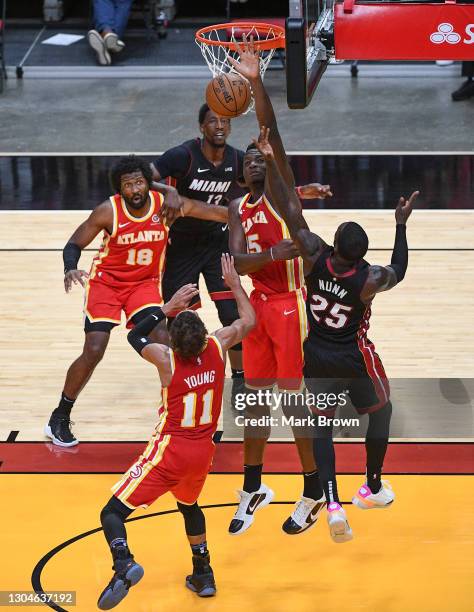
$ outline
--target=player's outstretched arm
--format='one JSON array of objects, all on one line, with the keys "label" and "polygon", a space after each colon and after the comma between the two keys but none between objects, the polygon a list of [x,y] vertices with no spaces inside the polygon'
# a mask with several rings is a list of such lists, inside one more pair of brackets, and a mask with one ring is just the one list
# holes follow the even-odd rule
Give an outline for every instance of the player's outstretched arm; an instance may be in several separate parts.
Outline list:
[{"label": "player's outstretched arm", "polygon": [[160,308],[158,307],[142,321],[135,326],[127,335],[127,340],[136,351],[145,359],[157,367],[160,377],[163,386],[167,386],[171,380],[171,367],[168,346],[154,342],[150,339],[149,334],[154,330],[157,325],[173,312],[182,310],[188,306],[192,298],[199,293],[195,284],[187,284],[182,287],[173,295],[171,299]]},{"label": "player's outstretched arm", "polygon": [[182,216],[183,201],[180,197],[176,188],[166,184],[157,182],[152,182],[151,189],[160,193],[164,196],[163,203],[159,213],[164,223],[170,226],[178,217]]},{"label": "player's outstretched arm", "polygon": [[[240,199],[232,201],[229,205],[229,245],[231,253],[234,259],[235,268],[240,275],[250,274],[256,272],[274,261],[293,259],[299,255],[298,251],[292,240],[285,239],[268,249],[262,250],[258,242],[251,242],[249,237],[249,244],[247,248],[247,242],[238,211]],[[253,249],[253,252],[249,253],[248,249]]]},{"label": "player's outstretched arm", "polygon": [[183,196],[181,196],[183,203],[183,216],[187,216],[210,221],[215,221],[226,224],[228,223],[228,211],[227,207],[204,203],[198,200],[193,200]]},{"label": "player's outstretched arm", "polygon": [[287,224],[290,234],[304,261],[306,271],[310,270],[326,244],[319,236],[309,231],[306,221],[303,216],[301,206],[294,190],[284,179],[275,161],[273,149],[269,141],[269,129],[262,125],[258,140],[254,139],[254,143],[265,159],[266,167],[266,181],[274,204]]},{"label": "player's outstretched arm", "polygon": [[408,247],[406,233],[406,223],[412,212],[414,203],[420,192],[414,191],[408,199],[400,197],[395,211],[396,227],[395,242],[390,265],[386,266],[370,266],[369,275],[361,294],[361,299],[365,302],[369,302],[374,296],[377,293],[389,290],[402,281],[405,276],[408,264]]},{"label": "player's outstretched arm", "polygon": [[256,323],[256,315],[247,295],[241,285],[239,276],[234,266],[234,260],[232,256],[228,254],[223,254],[221,260],[223,278],[225,283],[233,293],[238,308],[239,318],[230,325],[216,331],[215,334],[225,352],[240,342],[252,330]]},{"label": "player's outstretched arm", "polygon": [[70,291],[73,283],[85,286],[84,279],[88,279],[88,274],[86,271],[77,269],[82,250],[90,244],[93,240],[101,231],[106,230],[111,234],[113,231],[113,213],[111,205],[109,201],[105,201],[95,208],[90,215],[75,231],[69,239],[63,250],[64,274],[64,285],[66,293]]},{"label": "player's outstretched arm", "polygon": [[256,50],[252,39],[248,42],[244,34],[243,41],[243,45],[237,45],[239,56],[239,62],[229,57],[229,60],[237,71],[248,80],[251,86],[255,102],[255,108],[258,124],[267,126],[270,130],[269,140],[274,150],[275,160],[286,182],[293,188],[294,186],[294,177],[293,172],[287,158],[283,143],[279,133],[275,113],[269,96],[265,89],[260,73],[260,60],[258,51]]}]

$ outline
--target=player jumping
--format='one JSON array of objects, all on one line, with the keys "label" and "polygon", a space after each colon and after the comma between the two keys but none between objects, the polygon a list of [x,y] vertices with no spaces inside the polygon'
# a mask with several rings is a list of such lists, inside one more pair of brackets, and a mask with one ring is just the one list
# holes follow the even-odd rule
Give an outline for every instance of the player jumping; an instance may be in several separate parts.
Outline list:
[{"label": "player jumping", "polygon": [[186,586],[200,597],[209,597],[217,592],[207,547],[204,515],[197,502],[211,465],[215,446],[212,440],[220,413],[225,374],[225,353],[245,337],[255,324],[255,313],[242,287],[230,256],[222,255],[222,275],[227,287],[233,291],[240,317],[230,325],[208,335],[204,324],[195,312],[187,310],[178,314],[170,327],[171,347],[153,342],[149,336],[153,329],[172,312],[186,306],[198,292],[195,285],[189,284],[180,289],[162,308],[155,309],[128,334],[128,341],[142,357],[156,366],[162,385],[162,407],[159,421],[154,434],[144,452],[112,489],[114,494],[101,512],[101,523],[112,554],[114,575],[98,600],[99,609],[110,609],[117,605],[143,576],[143,568],[135,562],[128,546],[124,522],[137,506],[147,507],[167,491],[173,494],[184,519],[185,529],[192,551],[193,573],[186,578]]},{"label": "player jumping", "polygon": [[[303,377],[303,343],[307,334],[304,280],[302,262],[279,210],[275,191],[266,172],[265,160],[254,144],[247,148],[244,160],[244,179],[250,192],[241,199],[232,202],[229,209],[230,244],[238,272],[251,277],[254,288],[250,298],[257,314],[257,325],[243,343],[243,357],[246,387],[255,390],[270,390],[277,384],[280,391],[287,391],[282,406],[286,415],[304,419],[308,412],[306,407],[294,405],[295,392],[300,390]],[[270,427],[253,428],[247,426],[244,431],[244,481],[238,508],[229,526],[229,533],[236,535],[242,533],[253,523],[255,511],[270,503],[274,494],[261,480],[264,450],[270,433]],[[303,470],[304,488],[303,493],[292,514],[284,523],[282,529],[289,534],[300,534],[314,524],[324,503],[324,494],[319,479],[314,458],[311,437],[303,428],[292,427]],[[272,126],[270,137],[280,171],[294,187],[294,176],[286,157],[270,102],[263,87],[259,70],[259,57],[252,51],[241,50],[240,63],[231,60],[235,67],[250,83],[255,99],[255,110],[259,123]],[[261,401],[259,406],[247,407],[247,417],[270,416],[269,402]],[[317,185],[313,197],[323,198],[331,195],[329,186]]]},{"label": "player jumping", "polygon": [[[268,174],[276,188],[280,210],[303,259],[308,295],[306,306],[310,331],[304,346],[305,363],[304,370],[306,386],[314,398],[329,392],[336,395],[347,392],[358,414],[368,414],[369,420],[365,443],[366,449],[366,480],[352,500],[353,504],[362,509],[386,508],[394,501],[395,495],[386,482],[380,480],[388,441],[392,409],[389,385],[382,363],[372,343],[367,337],[372,301],[377,293],[389,290],[403,280],[408,266],[408,248],[406,236],[406,223],[412,211],[413,204],[419,192],[414,192],[408,200],[401,197],[395,210],[396,228],[395,242],[390,266],[372,266],[363,259],[368,249],[368,237],[361,226],[351,221],[341,224],[336,231],[333,246],[326,244],[320,237],[309,230],[291,184],[282,178],[271,146],[268,140],[269,130],[262,127],[257,147],[265,160]],[[326,496],[330,534],[335,542],[341,543],[352,539],[352,532],[339,499],[335,471],[335,454],[330,419],[334,416],[336,408],[320,410],[313,406],[313,414],[328,417],[330,423],[316,424],[314,449],[321,482]]]}]

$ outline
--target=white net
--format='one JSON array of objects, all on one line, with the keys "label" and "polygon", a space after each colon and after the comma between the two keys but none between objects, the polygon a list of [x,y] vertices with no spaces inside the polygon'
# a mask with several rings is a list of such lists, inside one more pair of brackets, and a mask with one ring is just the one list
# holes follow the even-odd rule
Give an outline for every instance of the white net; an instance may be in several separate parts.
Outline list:
[{"label": "white net", "polygon": [[[260,65],[259,64],[262,80],[275,51],[275,48],[261,50],[259,43],[274,40],[280,38],[280,31],[273,27],[263,28],[258,23],[250,26],[237,23],[233,24],[230,23],[224,28],[209,29],[208,31],[200,33],[201,39],[196,38],[196,42],[199,47],[213,77],[223,73],[239,73],[229,61],[229,57],[239,62],[239,55],[237,51],[229,48],[228,43],[242,43],[242,34],[245,33],[248,41],[252,36],[256,48],[259,49]],[[253,95],[252,96],[252,101],[249,107],[244,114],[252,110],[254,106]],[[209,44],[208,41],[213,41],[221,43],[217,45]]]}]

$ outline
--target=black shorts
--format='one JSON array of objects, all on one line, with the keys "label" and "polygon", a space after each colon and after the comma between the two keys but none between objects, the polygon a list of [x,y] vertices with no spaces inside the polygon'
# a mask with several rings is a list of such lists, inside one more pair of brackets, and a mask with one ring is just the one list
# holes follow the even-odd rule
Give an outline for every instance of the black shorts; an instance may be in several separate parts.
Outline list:
[{"label": "black shorts", "polygon": [[[228,230],[223,231],[219,229],[202,235],[196,235],[177,232],[170,237],[167,250],[165,270],[163,278],[163,297],[165,302],[169,300],[178,289],[189,283],[195,283],[199,286],[199,278],[202,273],[212,301],[231,300],[235,303],[232,293],[222,280],[221,255],[229,251],[228,242]],[[192,301],[191,306],[198,309],[201,305],[200,295],[198,295]],[[238,318],[237,309],[235,305],[235,318]]]},{"label": "black shorts", "polygon": [[[359,414],[371,413],[381,408],[389,401],[390,393],[390,387],[381,361],[372,342],[366,338],[343,345],[327,342],[319,339],[309,338],[304,343],[304,355],[305,359],[304,374],[306,387],[311,396],[322,401],[312,407],[314,413],[333,417],[338,405],[334,397],[328,398],[319,394],[332,394],[336,396],[348,394],[349,398]],[[344,398],[340,405],[344,405]]]}]

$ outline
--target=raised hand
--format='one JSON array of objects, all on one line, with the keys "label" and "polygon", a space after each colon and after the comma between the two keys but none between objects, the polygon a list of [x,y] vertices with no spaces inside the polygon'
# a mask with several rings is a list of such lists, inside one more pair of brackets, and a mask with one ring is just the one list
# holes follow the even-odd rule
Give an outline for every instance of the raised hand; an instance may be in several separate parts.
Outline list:
[{"label": "raised hand", "polygon": [[82,270],[69,270],[64,277],[64,285],[66,293],[70,291],[72,287],[73,282],[76,286],[78,283],[84,287],[86,286],[82,278],[86,279],[90,276],[86,271]]},{"label": "raised hand", "polygon": [[400,197],[395,211],[395,218],[397,224],[405,224],[412,212],[414,203],[416,199],[419,194],[419,191],[414,191],[411,195],[407,201],[404,197]]},{"label": "raised hand", "polygon": [[185,309],[189,304],[194,296],[196,296],[199,292],[196,285],[191,283],[183,286],[177,291],[163,307],[162,309],[164,313],[179,311]]},{"label": "raised hand", "polygon": [[237,51],[239,55],[239,61],[229,56],[228,60],[237,72],[250,81],[259,77],[260,73],[259,64],[260,66],[259,52],[255,47],[252,34],[248,40],[245,34],[242,37],[243,41],[242,45],[236,42]]},{"label": "raised hand", "polygon": [[274,159],[274,153],[272,147],[269,142],[270,129],[265,127],[261,125],[258,139],[253,138],[253,142],[256,147],[266,160]]},{"label": "raised hand", "polygon": [[234,267],[234,259],[229,253],[223,253],[221,259],[222,273],[222,277],[226,285],[232,290],[240,286],[241,286],[240,278]]}]

